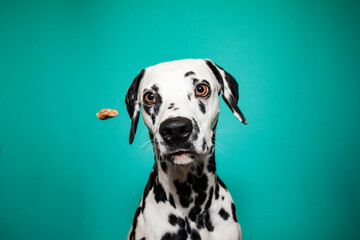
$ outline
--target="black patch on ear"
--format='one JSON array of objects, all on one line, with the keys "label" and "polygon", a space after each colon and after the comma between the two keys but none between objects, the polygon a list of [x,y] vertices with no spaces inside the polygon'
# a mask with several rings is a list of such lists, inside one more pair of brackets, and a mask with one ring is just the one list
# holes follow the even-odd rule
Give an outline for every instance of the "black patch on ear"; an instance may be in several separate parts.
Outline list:
[{"label": "black patch on ear", "polygon": [[135,136],[138,124],[140,113],[141,112],[137,112],[135,116],[132,120],[131,128],[130,133],[129,140],[129,142],[131,145],[133,141]]},{"label": "black patch on ear", "polygon": [[[235,79],[227,72],[224,69],[208,60],[205,60],[207,65],[211,70],[215,76],[221,87],[221,91],[223,99],[232,112],[234,112],[238,113],[241,118],[243,123],[246,125],[247,123],[246,119],[237,105],[238,101],[238,85]],[[218,69],[221,69],[225,74],[225,82],[226,80],[230,89],[229,99],[226,98],[224,92],[225,91],[224,84],[224,80],[220,73]]]},{"label": "black patch on ear", "polygon": [[198,100],[198,104],[201,112],[204,114],[206,113],[206,111],[205,104],[200,100]]},{"label": "black patch on ear", "polygon": [[138,75],[133,81],[130,87],[127,92],[125,99],[125,101],[127,108],[128,113],[132,121],[129,139],[129,143],[131,144],[133,142],[135,135],[138,123],[139,117],[139,111],[134,115],[136,105],[139,104],[137,97],[139,85],[141,80],[144,76],[145,70],[142,70]]},{"label": "black patch on ear", "polygon": [[221,91],[223,94],[224,90],[224,86],[223,79],[219,71],[215,65],[210,61],[209,60],[205,60],[206,63],[211,70],[215,76],[221,87]]},{"label": "black patch on ear", "polygon": [[195,75],[196,74],[192,71],[190,71],[184,74],[186,75],[183,76],[187,77],[191,75]]},{"label": "black patch on ear", "polygon": [[219,215],[225,220],[227,220],[229,217],[230,216],[228,212],[226,212],[222,207],[219,212]]},{"label": "black patch on ear", "polygon": [[232,216],[234,221],[237,222],[236,210],[235,207],[234,203],[231,204],[232,212]]}]

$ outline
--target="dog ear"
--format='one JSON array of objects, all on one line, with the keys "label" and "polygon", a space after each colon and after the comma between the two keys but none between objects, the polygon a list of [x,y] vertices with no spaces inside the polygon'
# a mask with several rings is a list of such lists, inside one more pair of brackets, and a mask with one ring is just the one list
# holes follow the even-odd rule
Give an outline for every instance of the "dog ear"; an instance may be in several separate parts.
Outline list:
[{"label": "dog ear", "polygon": [[208,66],[211,70],[215,76],[221,88],[220,92],[225,102],[234,114],[236,118],[238,118],[242,123],[246,125],[248,123],[247,122],[244,116],[237,105],[238,101],[238,85],[235,79],[228,73],[222,68],[217,65],[207,58],[205,61]]},{"label": "dog ear", "polygon": [[144,75],[145,71],[146,70],[142,70],[135,78],[127,92],[126,96],[125,101],[127,108],[128,113],[132,121],[131,126],[129,140],[129,142],[131,145],[134,139],[139,119],[140,113],[140,106],[138,98],[138,91],[140,82]]}]

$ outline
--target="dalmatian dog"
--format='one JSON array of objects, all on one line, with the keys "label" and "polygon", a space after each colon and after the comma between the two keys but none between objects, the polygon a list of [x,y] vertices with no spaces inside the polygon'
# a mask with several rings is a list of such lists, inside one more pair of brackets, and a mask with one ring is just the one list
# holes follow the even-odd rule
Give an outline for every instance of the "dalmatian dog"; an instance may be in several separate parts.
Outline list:
[{"label": "dalmatian dog", "polygon": [[224,100],[233,113],[242,123],[248,124],[237,105],[238,99],[238,85],[234,78],[228,73],[208,59],[186,59],[162,63],[146,68],[135,78],[126,95],[126,103],[128,112],[132,120],[129,142],[133,143],[140,114],[140,107],[145,124],[148,128],[155,155],[155,163],[138,207],[127,240],[183,240],[187,239],[196,240],[204,239],[209,240],[238,240],[242,239],[241,229],[237,219],[235,207],[231,195],[216,173],[215,156],[214,151],[215,133],[219,112],[219,95],[221,94]]}]

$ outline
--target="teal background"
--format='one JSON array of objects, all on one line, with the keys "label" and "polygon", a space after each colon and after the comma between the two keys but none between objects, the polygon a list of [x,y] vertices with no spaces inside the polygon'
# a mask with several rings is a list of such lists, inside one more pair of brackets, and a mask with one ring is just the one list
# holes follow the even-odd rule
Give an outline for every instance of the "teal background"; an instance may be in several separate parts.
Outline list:
[{"label": "teal background", "polygon": [[[229,72],[238,80],[240,92],[239,104],[249,123],[246,127],[238,122],[223,102],[218,126],[216,155],[218,172],[231,191],[245,239],[360,239],[360,146],[359,108],[360,66],[360,5],[358,1],[151,1],[0,1],[0,240],[35,239],[125,239],[153,164],[153,155],[146,128],[141,120],[134,144],[128,145],[130,122],[124,103],[125,94],[133,79],[143,68],[160,62],[186,58],[210,58]],[[104,107],[119,109],[119,117],[106,121],[99,121],[94,114]]]}]

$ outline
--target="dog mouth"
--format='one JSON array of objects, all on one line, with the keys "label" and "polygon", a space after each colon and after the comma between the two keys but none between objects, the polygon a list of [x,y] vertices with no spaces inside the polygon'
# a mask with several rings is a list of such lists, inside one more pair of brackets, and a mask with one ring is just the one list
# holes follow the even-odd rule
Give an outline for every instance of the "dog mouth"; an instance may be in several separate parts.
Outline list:
[{"label": "dog mouth", "polygon": [[175,150],[177,151],[173,151],[168,154],[167,155],[167,159],[169,159],[173,164],[178,165],[186,165],[192,162],[193,162],[194,159],[197,153],[195,151],[189,150]]}]

